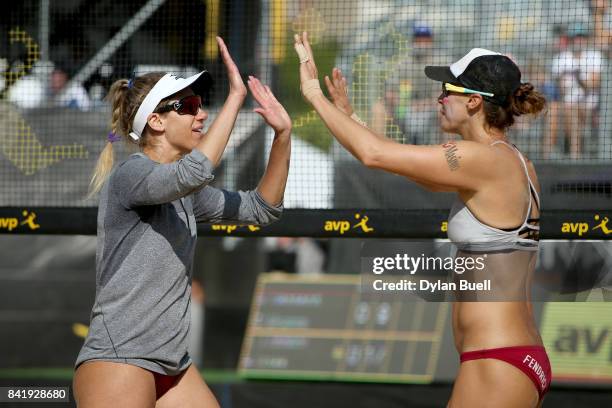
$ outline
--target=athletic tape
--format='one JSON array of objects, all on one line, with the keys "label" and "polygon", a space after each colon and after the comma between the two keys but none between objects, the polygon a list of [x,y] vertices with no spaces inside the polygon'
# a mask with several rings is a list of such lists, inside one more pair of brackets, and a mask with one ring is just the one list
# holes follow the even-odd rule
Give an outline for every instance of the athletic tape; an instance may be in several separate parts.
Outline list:
[{"label": "athletic tape", "polygon": [[300,64],[310,61],[308,53],[303,44],[299,43],[298,42],[295,46],[300,62]]},{"label": "athletic tape", "polygon": [[310,98],[318,94],[322,94],[321,88],[320,87],[319,80],[315,78],[316,79],[311,79],[306,81],[301,84],[301,90],[303,95],[306,100],[310,100]]}]

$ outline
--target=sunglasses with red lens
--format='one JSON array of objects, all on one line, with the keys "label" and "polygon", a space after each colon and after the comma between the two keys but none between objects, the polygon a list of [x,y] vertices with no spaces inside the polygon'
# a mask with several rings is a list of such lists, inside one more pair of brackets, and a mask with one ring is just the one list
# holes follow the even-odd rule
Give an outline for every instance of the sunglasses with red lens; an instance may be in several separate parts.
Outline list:
[{"label": "sunglasses with red lens", "polygon": [[156,113],[162,113],[172,111],[176,111],[179,115],[183,115],[187,114],[195,116],[202,107],[202,103],[200,95],[191,95],[186,97],[167,105],[163,106],[159,108],[154,111]]}]

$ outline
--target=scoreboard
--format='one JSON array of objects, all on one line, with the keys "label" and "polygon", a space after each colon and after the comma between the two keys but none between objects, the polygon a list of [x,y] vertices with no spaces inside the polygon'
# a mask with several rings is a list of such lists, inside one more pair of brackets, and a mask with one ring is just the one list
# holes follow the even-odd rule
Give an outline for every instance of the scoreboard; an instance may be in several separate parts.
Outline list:
[{"label": "scoreboard", "polygon": [[378,297],[361,291],[361,277],[357,275],[328,275],[310,278],[277,273],[262,275],[257,284],[240,362],[240,372],[245,378],[322,379],[423,383],[432,381],[437,364],[444,330],[447,324],[449,303],[428,303],[416,297],[408,300],[406,295]]},{"label": "scoreboard", "polygon": [[[255,291],[239,365],[240,376],[247,379],[354,381],[389,383],[408,383],[453,382],[459,362],[452,335],[450,310],[452,304],[445,302],[429,302],[404,292],[381,295],[366,291],[360,275],[299,275],[272,273],[260,275]],[[598,287],[583,295],[583,301],[533,302],[533,311],[553,368],[553,384],[584,387],[611,387],[612,378],[612,299]]]}]

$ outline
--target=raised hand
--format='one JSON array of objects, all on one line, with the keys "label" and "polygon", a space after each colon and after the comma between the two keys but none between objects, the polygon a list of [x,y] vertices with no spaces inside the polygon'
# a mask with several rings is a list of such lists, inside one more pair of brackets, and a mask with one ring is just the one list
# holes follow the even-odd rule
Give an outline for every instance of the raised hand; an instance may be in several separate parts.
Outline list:
[{"label": "raised hand", "polygon": [[313,98],[319,95],[322,95],[322,93],[318,79],[318,74],[311,47],[308,40],[307,32],[303,32],[301,36],[299,34],[295,34],[294,39],[295,40],[294,47],[300,60],[300,72],[301,90],[304,97],[307,101],[311,102]]},{"label": "raised hand", "polygon": [[349,116],[353,115],[353,109],[349,101],[347,82],[340,69],[334,68],[332,71],[332,79],[325,75],[325,82],[332,101],[336,107]]},{"label": "raised hand", "polygon": [[216,38],[219,48],[220,53],[224,64],[226,66],[229,83],[229,91],[230,95],[235,95],[240,96],[244,98],[247,94],[247,90],[241,77],[240,73],[229,52],[222,38],[217,36]]},{"label": "raised hand", "polygon": [[277,134],[284,133],[290,133],[292,125],[291,119],[285,109],[275,97],[269,87],[264,85],[255,77],[249,75],[248,86],[254,98],[260,106],[259,108],[255,108],[254,111],[261,115],[267,124],[274,129]]}]

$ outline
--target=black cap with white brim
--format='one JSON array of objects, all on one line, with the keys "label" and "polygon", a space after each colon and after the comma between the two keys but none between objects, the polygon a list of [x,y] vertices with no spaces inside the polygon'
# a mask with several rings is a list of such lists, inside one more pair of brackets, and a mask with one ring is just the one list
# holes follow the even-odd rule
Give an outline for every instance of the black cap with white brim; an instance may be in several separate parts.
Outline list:
[{"label": "black cap with white brim", "polygon": [[521,72],[514,62],[508,57],[500,53],[480,48],[474,48],[458,61],[448,66],[425,66],[425,75],[431,79],[483,92],[492,93],[494,96],[482,96],[486,100],[499,105],[506,105],[510,96],[521,86]]}]

